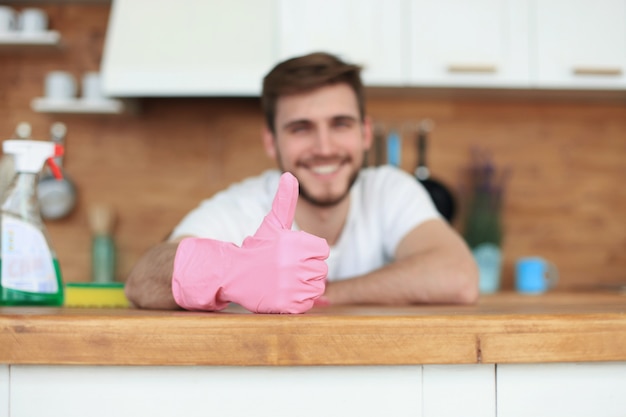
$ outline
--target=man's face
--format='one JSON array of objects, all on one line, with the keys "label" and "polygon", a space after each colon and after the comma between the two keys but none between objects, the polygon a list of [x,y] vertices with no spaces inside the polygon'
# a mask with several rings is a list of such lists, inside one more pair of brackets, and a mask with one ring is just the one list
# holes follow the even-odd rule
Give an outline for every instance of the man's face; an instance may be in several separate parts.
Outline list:
[{"label": "man's face", "polygon": [[371,130],[369,120],[361,120],[355,93],[346,83],[321,87],[311,92],[279,97],[276,105],[275,136],[267,130],[264,135],[264,143],[268,155],[275,158],[281,170],[291,172],[300,182],[300,196],[314,205],[323,206],[331,206],[340,202],[348,195],[350,187],[356,179],[363,162],[364,152],[371,146]]}]

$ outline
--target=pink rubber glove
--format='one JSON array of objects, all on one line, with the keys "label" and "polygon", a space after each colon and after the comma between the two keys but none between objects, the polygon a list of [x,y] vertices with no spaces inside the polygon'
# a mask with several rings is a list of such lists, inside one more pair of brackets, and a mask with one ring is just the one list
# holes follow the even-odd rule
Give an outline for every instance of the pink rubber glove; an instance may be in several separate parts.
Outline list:
[{"label": "pink rubber glove", "polygon": [[234,302],[253,312],[262,313],[302,313],[308,311],[325,291],[325,280],[328,269],[324,260],[329,256],[329,246],[325,240],[305,232],[291,230],[298,197],[298,181],[291,173],[281,175],[279,187],[271,209],[254,235],[245,239],[240,248],[232,243],[209,239],[191,238],[183,239],[179,245],[175,256],[172,286],[174,298],[178,305],[189,310],[219,310],[225,308],[229,302]]}]

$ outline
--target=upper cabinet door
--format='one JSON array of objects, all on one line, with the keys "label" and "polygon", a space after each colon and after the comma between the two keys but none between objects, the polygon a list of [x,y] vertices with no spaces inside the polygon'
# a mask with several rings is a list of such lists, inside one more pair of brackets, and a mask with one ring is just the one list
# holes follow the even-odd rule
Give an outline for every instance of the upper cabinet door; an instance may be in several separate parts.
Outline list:
[{"label": "upper cabinet door", "polygon": [[423,86],[485,87],[528,87],[530,78],[528,58],[529,36],[528,27],[529,9],[527,0],[410,0],[409,16],[410,52],[410,78],[412,84]]},{"label": "upper cabinet door", "polygon": [[363,79],[365,84],[371,86],[397,86],[406,84],[408,77],[407,41],[404,30],[406,23],[405,0],[279,0],[279,25],[278,50],[280,60],[312,52],[321,51],[333,53],[350,62],[364,66]]},{"label": "upper cabinet door", "polygon": [[102,63],[103,89],[108,96],[259,96],[261,89],[262,77],[275,62],[275,48],[276,8],[274,0],[190,1],[114,0],[112,7],[106,38]]},{"label": "upper cabinet door", "polygon": [[544,88],[585,88],[608,89],[626,89],[626,0],[534,0],[532,8],[533,21],[535,35],[532,48],[534,65],[533,77],[535,85]]}]

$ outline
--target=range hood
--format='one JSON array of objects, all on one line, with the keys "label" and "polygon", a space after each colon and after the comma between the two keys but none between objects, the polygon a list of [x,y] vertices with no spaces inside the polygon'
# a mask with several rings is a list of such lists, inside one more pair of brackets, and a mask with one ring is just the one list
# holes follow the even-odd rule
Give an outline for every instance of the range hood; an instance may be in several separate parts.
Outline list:
[{"label": "range hood", "polygon": [[231,0],[227,1],[181,0],[113,0],[104,48],[101,70],[104,93],[110,97],[234,96],[256,96],[260,94],[262,77],[276,61],[275,46],[276,14],[274,0]]}]

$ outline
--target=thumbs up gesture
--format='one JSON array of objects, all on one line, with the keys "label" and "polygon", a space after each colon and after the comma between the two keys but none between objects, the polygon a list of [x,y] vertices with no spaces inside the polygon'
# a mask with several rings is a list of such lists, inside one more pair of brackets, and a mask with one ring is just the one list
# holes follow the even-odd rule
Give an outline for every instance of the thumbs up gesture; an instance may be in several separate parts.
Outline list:
[{"label": "thumbs up gesture", "polygon": [[284,173],[281,177],[279,186],[271,209],[254,235],[246,238],[240,247],[231,243],[207,239],[191,238],[185,239],[179,244],[174,263],[172,289],[175,300],[181,307],[191,310],[220,310],[230,302],[234,302],[253,312],[262,313],[302,313],[308,311],[324,292],[327,266],[324,260],[329,256],[329,247],[325,240],[302,231],[291,231],[298,197],[298,181],[291,173]]}]

